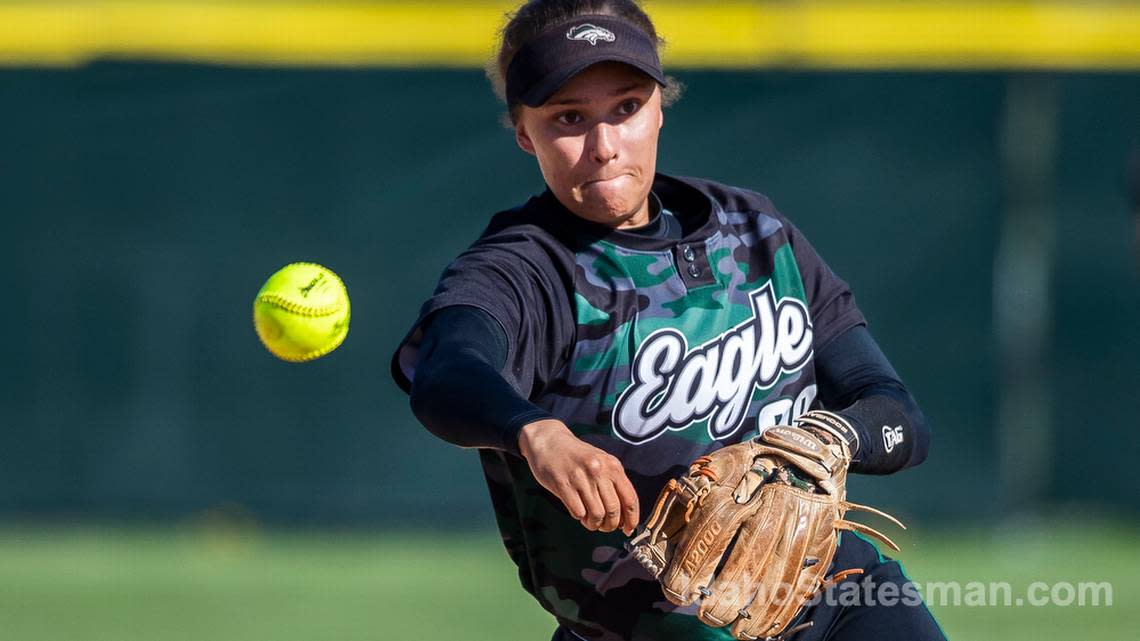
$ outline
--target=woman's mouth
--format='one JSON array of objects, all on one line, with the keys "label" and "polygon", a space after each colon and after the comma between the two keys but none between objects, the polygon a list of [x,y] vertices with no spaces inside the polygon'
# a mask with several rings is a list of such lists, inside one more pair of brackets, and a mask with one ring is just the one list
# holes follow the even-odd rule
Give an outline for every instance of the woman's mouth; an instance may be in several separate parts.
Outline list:
[{"label": "woman's mouth", "polygon": [[584,187],[611,182],[629,174],[621,174],[606,178],[595,179],[584,182],[582,186]]}]

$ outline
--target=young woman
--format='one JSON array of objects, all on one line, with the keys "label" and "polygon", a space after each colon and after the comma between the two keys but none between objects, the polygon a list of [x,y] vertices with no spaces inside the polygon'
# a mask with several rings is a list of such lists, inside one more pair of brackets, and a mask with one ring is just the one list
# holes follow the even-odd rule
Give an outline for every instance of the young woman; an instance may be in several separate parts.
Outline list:
[{"label": "young woman", "polygon": [[[702,624],[694,607],[676,607],[664,599],[659,584],[622,547],[662,487],[698,457],[817,408],[827,408],[852,426],[852,473],[887,474],[922,462],[929,438],[923,416],[868,332],[847,285],[830,270],[796,228],[761,194],[704,180],[657,173],[657,141],[664,123],[663,106],[678,93],[658,62],[659,39],[649,18],[632,0],[531,0],[509,18],[492,76],[506,101],[518,146],[537,160],[547,189],[522,205],[495,215],[481,237],[449,266],[393,359],[393,375],[410,396],[413,412],[434,435],[461,447],[478,448],[503,540],[524,586],[558,621],[555,639],[664,641],[732,638],[727,629]],[[899,566],[858,536],[843,535],[834,565],[866,572],[848,583],[895,584],[895,594],[912,594],[891,607],[877,603],[821,603],[805,613],[813,624],[795,639],[944,638]]]}]

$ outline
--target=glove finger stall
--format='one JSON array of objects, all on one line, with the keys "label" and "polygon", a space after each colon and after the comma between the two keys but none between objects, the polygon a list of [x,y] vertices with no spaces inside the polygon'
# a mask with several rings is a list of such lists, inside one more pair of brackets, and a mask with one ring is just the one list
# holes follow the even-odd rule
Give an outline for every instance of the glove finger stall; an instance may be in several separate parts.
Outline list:
[{"label": "glove finger stall", "polygon": [[702,600],[698,615],[701,621],[709,625],[720,627],[733,623],[740,615],[740,611],[751,601],[756,593],[758,582],[774,553],[780,534],[779,530],[770,526],[783,506],[776,504],[774,494],[762,492],[758,500],[760,505],[755,513],[743,523],[732,551],[710,587],[711,595]]},{"label": "glove finger stall", "polygon": [[732,631],[738,640],[776,636],[785,629],[819,585],[833,558],[835,546],[835,531],[833,525],[839,504],[835,497],[824,494],[812,494],[792,487],[773,484],[765,493],[771,500],[774,512],[784,516],[768,523],[777,525],[776,543],[770,559],[756,576],[745,578],[757,587],[755,597],[744,609],[741,618],[734,623]]},{"label": "glove finger stall", "polygon": [[703,501],[702,507],[692,518],[683,531],[683,535],[676,547],[671,565],[661,578],[663,591],[669,600],[679,605],[687,605],[702,595],[702,588],[706,591],[727,548],[741,526],[759,507],[759,499],[743,506],[735,502],[733,488],[719,485],[713,487]]}]

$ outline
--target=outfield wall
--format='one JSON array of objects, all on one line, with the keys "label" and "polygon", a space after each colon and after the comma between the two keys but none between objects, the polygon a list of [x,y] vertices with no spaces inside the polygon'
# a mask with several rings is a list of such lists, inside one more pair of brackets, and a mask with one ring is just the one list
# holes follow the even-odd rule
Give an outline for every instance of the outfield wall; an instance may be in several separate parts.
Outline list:
[{"label": "outfield wall", "polygon": [[[310,69],[103,62],[76,68],[0,68],[0,208],[9,248],[0,355],[0,517],[183,518],[219,509],[280,522],[379,524],[491,523],[475,455],[438,442],[417,425],[388,374],[388,356],[447,261],[476,236],[491,214],[542,188],[536,167],[498,123],[499,109],[478,70]],[[681,72],[687,96],[667,113],[659,167],[667,172],[705,176],[764,191],[802,228],[835,270],[850,282],[876,336],[921,403],[934,429],[932,459],[922,467],[891,478],[857,479],[853,494],[904,513],[934,518],[1005,513],[994,487],[999,462],[996,416],[1000,394],[992,296],[995,254],[1011,183],[1001,128],[1011,79],[1041,88],[1054,107],[1057,137],[1041,217],[1056,232],[1048,272],[1053,284],[1046,338],[1048,409],[1054,425],[1043,499],[1135,511],[1140,505],[1135,384],[1140,376],[1140,295],[1135,220],[1126,199],[1125,168],[1130,149],[1140,149],[1140,75],[1133,72],[1067,74],[714,71]],[[250,300],[268,273],[294,259],[320,261],[343,275],[353,300],[352,328],[344,346],[331,357],[302,366],[276,362],[258,344],[250,320]]]}]

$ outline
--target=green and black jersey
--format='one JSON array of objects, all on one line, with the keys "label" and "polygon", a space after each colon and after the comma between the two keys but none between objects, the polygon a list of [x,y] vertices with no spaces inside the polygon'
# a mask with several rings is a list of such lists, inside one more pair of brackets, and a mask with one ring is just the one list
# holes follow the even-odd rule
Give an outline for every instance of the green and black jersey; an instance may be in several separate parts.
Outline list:
[{"label": "green and black jersey", "polygon": [[[865,322],[845,282],[833,273],[794,226],[763,195],[702,180],[657,175],[652,192],[683,225],[681,239],[656,238],[597,225],[569,213],[548,190],[518,208],[497,214],[481,237],[447,268],[433,297],[423,307],[415,327],[441,308],[462,304],[482,309],[501,324],[510,343],[504,375],[534,404],[566,423],[580,438],[620,458],[643,506],[651,506],[661,487],[701,455],[756,435],[759,429],[783,422],[820,405],[813,356],[835,337]],[[588,639],[615,640],[731,639],[727,631],[704,626],[695,617],[695,608],[678,608],[664,599],[656,582],[623,549],[624,535],[586,531],[532,476],[525,461],[507,448],[479,450],[503,540],[525,588],[568,629]],[[407,389],[413,373],[420,331],[414,328],[395,355],[396,378]]]}]

